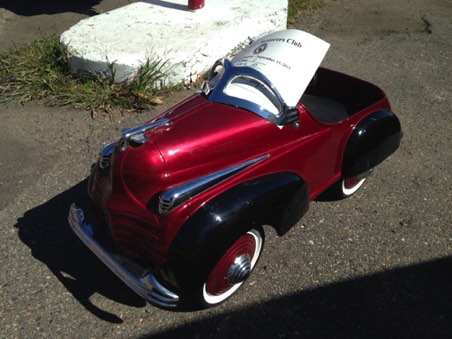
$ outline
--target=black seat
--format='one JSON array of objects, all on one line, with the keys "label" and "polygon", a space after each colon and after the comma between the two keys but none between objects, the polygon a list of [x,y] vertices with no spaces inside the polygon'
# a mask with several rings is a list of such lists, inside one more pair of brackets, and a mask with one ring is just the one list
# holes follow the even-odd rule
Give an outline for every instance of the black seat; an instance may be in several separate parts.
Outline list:
[{"label": "black seat", "polygon": [[300,101],[315,118],[319,121],[325,123],[332,124],[337,123],[345,119],[349,116],[348,112],[345,106],[339,102],[333,100],[325,97],[317,96],[308,94],[304,94],[301,98]]}]

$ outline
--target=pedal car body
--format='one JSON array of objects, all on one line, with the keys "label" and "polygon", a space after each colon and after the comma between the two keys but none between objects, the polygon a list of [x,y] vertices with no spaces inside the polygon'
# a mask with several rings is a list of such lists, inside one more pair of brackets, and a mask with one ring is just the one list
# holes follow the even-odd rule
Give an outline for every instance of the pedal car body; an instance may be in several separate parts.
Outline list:
[{"label": "pedal car body", "polygon": [[93,167],[89,182],[89,195],[103,222],[99,224],[92,224],[85,220],[83,211],[75,206],[71,207],[69,221],[75,232],[123,281],[149,302],[164,308],[192,309],[215,306],[229,298],[249,276],[258,259],[264,244],[263,225],[270,225],[281,236],[291,229],[308,210],[309,202],[329,190],[339,197],[349,196],[359,188],[372,170],[398,148],[401,137],[401,128],[384,92],[375,85],[319,66],[330,45],[307,33],[296,30],[285,30],[260,38],[233,58],[216,62],[201,90],[144,125],[124,131],[119,140],[102,148],[98,162]]}]

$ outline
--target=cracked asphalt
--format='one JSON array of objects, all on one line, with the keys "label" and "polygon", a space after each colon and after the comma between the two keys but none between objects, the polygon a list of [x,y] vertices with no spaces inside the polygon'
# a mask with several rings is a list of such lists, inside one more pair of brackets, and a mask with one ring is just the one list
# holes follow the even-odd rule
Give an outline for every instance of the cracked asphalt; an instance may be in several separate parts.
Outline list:
[{"label": "cracked asphalt", "polygon": [[[146,304],[112,274],[80,243],[67,224],[67,211],[72,201],[86,205],[85,185],[90,165],[96,158],[101,145],[118,137],[122,128],[134,126],[149,119],[189,94],[189,90],[176,93],[149,112],[135,115],[116,115],[114,121],[99,115],[94,121],[86,111],[65,107],[46,107],[43,102],[32,102],[22,106],[15,103],[0,106],[1,127],[0,142],[0,338],[48,337],[89,338],[267,337],[346,338],[452,338],[452,78],[452,2],[448,0],[394,0],[325,0],[321,9],[303,12],[290,26],[310,32],[332,44],[323,65],[373,82],[385,90],[402,124],[404,135],[400,149],[376,169],[363,188],[352,198],[336,202],[313,202],[307,215],[284,238],[278,238],[269,228],[262,257],[251,277],[235,297],[215,309],[192,313],[167,312]],[[24,1],[0,1],[0,51],[52,34],[59,34],[82,18],[126,4],[128,0],[70,1],[56,5],[49,0],[26,6]]]}]

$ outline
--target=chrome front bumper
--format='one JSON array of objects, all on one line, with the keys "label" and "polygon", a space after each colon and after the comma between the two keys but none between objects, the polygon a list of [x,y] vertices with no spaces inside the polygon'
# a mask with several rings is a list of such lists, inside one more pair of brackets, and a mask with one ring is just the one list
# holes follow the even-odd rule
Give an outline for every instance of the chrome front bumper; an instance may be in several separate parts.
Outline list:
[{"label": "chrome front bumper", "polygon": [[125,268],[122,264],[115,259],[114,255],[102,247],[93,237],[93,230],[90,224],[85,223],[83,210],[76,207],[73,203],[70,208],[68,219],[70,225],[76,234],[95,255],[105,264],[127,285],[145,300],[154,305],[166,308],[172,308],[176,307],[179,301],[179,297],[160,284],[152,273],[150,273],[143,277],[138,277]]}]

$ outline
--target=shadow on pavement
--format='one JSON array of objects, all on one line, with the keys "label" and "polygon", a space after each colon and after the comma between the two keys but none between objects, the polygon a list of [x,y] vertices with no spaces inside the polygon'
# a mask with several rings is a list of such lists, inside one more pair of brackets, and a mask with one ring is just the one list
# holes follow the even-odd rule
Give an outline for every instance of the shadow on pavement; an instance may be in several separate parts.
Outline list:
[{"label": "shadow on pavement", "polygon": [[75,186],[53,198],[47,202],[26,212],[23,217],[18,220],[16,226],[20,239],[31,249],[33,257],[44,263],[67,289],[86,309],[99,318],[109,322],[118,323],[123,321],[117,316],[103,310],[92,304],[89,297],[97,293],[117,302],[136,307],[144,307],[146,303],[124,284],[102,263],[85,247],[73,232],[68,223],[67,218],[70,205],[74,202],[80,207],[87,209],[89,205],[89,200],[86,190],[87,184],[85,180]]},{"label": "shadow on pavement", "polygon": [[302,292],[267,301],[238,310],[224,313],[146,337],[147,338],[235,338],[290,338],[294,337],[309,338],[452,338],[452,256],[430,262],[376,274]]},{"label": "shadow on pavement", "polygon": [[[296,293],[212,316],[158,333],[150,335],[145,338],[169,338],[190,337],[203,338],[258,337],[353,338],[359,337],[374,338],[452,338],[452,255],[438,260],[397,269]],[[147,304],[116,277],[86,248],[72,231],[67,221],[69,206],[74,202],[89,212],[89,202],[85,180],[43,204],[28,211],[16,223],[20,239],[31,249],[33,257],[45,264],[73,296],[90,312],[102,320],[114,323],[123,322],[119,317],[99,308],[90,301],[91,295],[98,293],[114,301],[133,307],[143,307]]]},{"label": "shadow on pavement", "polygon": [[4,8],[18,15],[27,16],[31,16],[45,14],[54,14],[66,12],[72,12],[84,14],[92,16],[98,14],[93,8],[93,6],[98,5],[102,0],[69,0],[65,1],[59,0],[42,0],[38,1],[22,0],[0,0],[0,7]]}]

